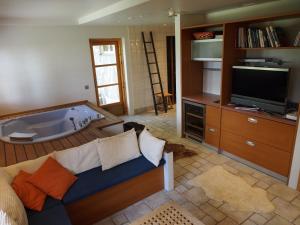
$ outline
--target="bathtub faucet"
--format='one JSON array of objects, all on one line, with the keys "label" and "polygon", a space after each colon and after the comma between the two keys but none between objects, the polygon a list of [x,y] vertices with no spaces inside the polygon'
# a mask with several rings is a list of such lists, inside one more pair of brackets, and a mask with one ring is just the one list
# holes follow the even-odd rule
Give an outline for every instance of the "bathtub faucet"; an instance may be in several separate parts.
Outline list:
[{"label": "bathtub faucet", "polygon": [[76,127],[76,126],[74,122],[74,118],[72,117],[69,118],[72,123],[74,127],[75,132],[77,130]]}]

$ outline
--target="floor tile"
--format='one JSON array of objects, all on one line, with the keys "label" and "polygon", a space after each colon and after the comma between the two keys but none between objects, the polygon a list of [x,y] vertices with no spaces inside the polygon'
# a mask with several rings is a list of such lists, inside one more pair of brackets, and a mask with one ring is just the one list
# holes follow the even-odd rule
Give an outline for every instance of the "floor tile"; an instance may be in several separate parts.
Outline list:
[{"label": "floor tile", "polygon": [[275,216],[275,217],[266,223],[266,225],[291,225],[293,224],[288,221],[284,219],[279,216]]},{"label": "floor tile", "polygon": [[275,211],[275,213],[286,219],[291,222],[297,218],[299,215],[300,217],[300,208],[297,207],[292,205],[285,201],[279,198],[277,198],[273,200],[273,202],[276,208]]},{"label": "floor tile", "polygon": [[256,213],[250,217],[250,220],[254,222],[254,223],[258,225],[262,225],[265,224],[268,220],[264,217]]},{"label": "floor tile", "polygon": [[271,193],[287,201],[290,201],[294,199],[294,198],[300,193],[294,190],[293,190],[287,186],[282,184],[274,184],[267,190]]}]

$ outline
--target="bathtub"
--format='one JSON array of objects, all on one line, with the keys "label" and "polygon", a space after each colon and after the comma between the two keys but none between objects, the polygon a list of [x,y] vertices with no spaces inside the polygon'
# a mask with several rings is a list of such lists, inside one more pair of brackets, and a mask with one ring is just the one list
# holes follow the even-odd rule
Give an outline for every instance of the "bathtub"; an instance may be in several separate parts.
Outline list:
[{"label": "bathtub", "polygon": [[92,121],[97,120],[104,118],[104,116],[98,112],[91,108],[85,105],[72,106],[74,107],[65,108],[39,113],[17,117],[12,119],[2,120],[0,122],[0,139],[6,142],[15,143],[33,143],[45,141],[54,139],[68,135],[79,131],[89,125]]}]

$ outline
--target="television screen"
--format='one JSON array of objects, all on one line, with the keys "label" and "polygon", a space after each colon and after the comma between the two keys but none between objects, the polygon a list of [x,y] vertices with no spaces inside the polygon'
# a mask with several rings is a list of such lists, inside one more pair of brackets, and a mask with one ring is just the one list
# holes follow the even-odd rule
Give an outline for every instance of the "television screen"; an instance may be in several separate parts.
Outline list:
[{"label": "television screen", "polygon": [[235,66],[233,67],[232,88],[232,96],[241,96],[245,97],[254,98],[258,100],[270,102],[285,103],[287,95],[289,68],[277,68],[257,67]]}]

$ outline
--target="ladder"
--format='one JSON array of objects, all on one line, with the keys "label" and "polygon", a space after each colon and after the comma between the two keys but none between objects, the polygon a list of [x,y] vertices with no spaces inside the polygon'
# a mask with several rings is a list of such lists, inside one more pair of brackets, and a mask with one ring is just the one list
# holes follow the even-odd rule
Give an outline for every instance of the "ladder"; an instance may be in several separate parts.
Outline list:
[{"label": "ladder", "polygon": [[[158,115],[158,106],[163,104],[163,108],[166,113],[167,111],[167,104],[166,99],[164,95],[161,77],[157,60],[157,57],[155,48],[154,44],[152,30],[150,33],[150,41],[146,41],[144,32],[142,32],[142,36],[144,47],[146,58],[147,65],[150,79],[150,83],[152,92],[154,108],[155,110],[155,114]],[[157,96],[161,96],[163,102],[161,103],[157,103],[156,95]],[[149,60],[149,59],[150,54],[154,56],[154,60],[153,62]],[[155,71],[153,71],[151,65],[155,65]],[[156,85],[158,85],[159,92],[155,92],[156,89],[157,91]],[[158,81],[154,82],[154,79],[156,75]],[[152,47],[152,49],[148,48]]]}]

